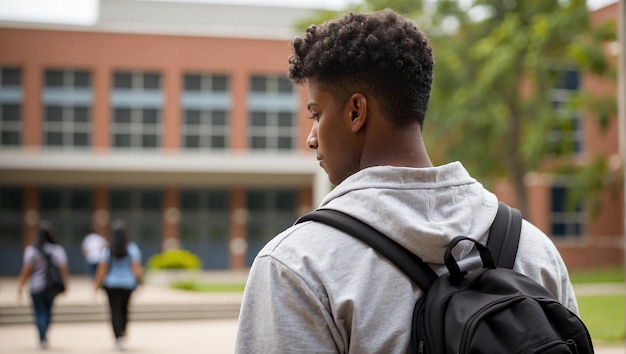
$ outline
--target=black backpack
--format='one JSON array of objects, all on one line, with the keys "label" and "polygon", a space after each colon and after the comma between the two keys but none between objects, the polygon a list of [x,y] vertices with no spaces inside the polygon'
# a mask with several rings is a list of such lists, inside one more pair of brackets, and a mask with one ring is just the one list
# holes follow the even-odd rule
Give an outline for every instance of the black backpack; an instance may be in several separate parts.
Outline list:
[{"label": "black backpack", "polygon": [[[320,209],[304,215],[295,222],[317,221],[334,227],[362,240],[390,260],[424,290],[425,294],[417,302],[414,309],[411,334],[411,352],[432,354],[457,353],[593,353],[592,341],[585,325],[578,317],[555,299],[543,286],[522,274],[512,270],[519,241],[522,218],[518,210],[500,202],[497,215],[491,227],[487,246],[467,237],[460,236],[453,239],[445,251],[444,260],[449,272],[440,277],[417,256],[368,225],[346,214],[331,209]],[[450,251],[461,241],[470,241],[475,243],[483,263],[483,269],[469,273],[461,270]]]},{"label": "black backpack", "polygon": [[63,278],[60,269],[57,265],[52,262],[51,255],[45,253],[42,247],[35,247],[42,254],[46,261],[46,270],[45,277],[46,283],[44,293],[49,296],[55,296],[65,291],[65,286]]}]

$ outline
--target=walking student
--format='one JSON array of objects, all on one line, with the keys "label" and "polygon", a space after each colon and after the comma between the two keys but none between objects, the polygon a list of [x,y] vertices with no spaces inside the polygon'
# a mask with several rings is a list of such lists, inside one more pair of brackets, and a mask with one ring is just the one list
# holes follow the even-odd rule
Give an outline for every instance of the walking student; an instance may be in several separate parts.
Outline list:
[{"label": "walking student", "polygon": [[110,247],[103,250],[93,283],[96,293],[102,286],[107,294],[110,308],[110,317],[115,339],[115,350],[126,350],[127,326],[129,319],[129,304],[132,293],[142,281],[143,268],[141,261],[141,251],[135,243],[129,241],[126,230],[118,224],[112,232]]},{"label": "walking student", "polygon": [[82,253],[85,259],[87,265],[87,269],[89,276],[93,278],[99,262],[102,250],[107,247],[107,242],[105,238],[94,230],[90,229],[84,239],[81,245]]},{"label": "walking student", "polygon": [[[308,108],[313,125],[306,142],[335,187],[324,198],[320,207],[340,211],[365,222],[417,255],[439,274],[445,273],[444,251],[454,236],[463,235],[485,244],[499,205],[497,198],[468,173],[460,161],[433,167],[421,135],[433,80],[433,51],[425,34],[410,20],[391,10],[369,13],[352,13],[309,28],[292,42],[293,54],[289,60],[289,76],[292,81],[308,87]],[[413,307],[424,292],[387,259],[359,240],[322,223],[305,222],[290,227],[271,240],[257,255],[251,268],[241,308],[236,345],[236,353],[408,353]],[[551,240],[535,226],[524,219],[514,269],[542,284],[560,302],[577,314],[577,303],[565,264]],[[472,242],[463,242],[453,250],[463,269],[479,269],[482,263]]]},{"label": "walking student", "polygon": [[29,282],[34,318],[39,334],[39,348],[44,349],[48,348],[49,344],[47,334],[53,319],[53,305],[56,295],[45,293],[46,281],[46,275],[48,267],[48,262],[42,252],[49,256],[52,262],[59,267],[63,279],[65,284],[65,290],[67,293],[69,286],[69,271],[66,253],[64,249],[57,241],[53,234],[53,227],[51,223],[46,221],[42,221],[34,244],[26,247],[24,251],[22,266],[19,276],[17,291],[18,300],[21,301],[23,294],[23,287],[27,281]]}]

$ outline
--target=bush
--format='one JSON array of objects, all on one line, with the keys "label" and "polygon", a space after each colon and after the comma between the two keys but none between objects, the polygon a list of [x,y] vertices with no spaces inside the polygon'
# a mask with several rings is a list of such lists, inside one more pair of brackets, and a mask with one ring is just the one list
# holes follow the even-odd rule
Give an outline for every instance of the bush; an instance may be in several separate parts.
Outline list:
[{"label": "bush", "polygon": [[201,268],[201,261],[199,257],[189,251],[183,250],[170,250],[153,256],[149,259],[148,266],[149,270],[172,269],[178,269],[195,270]]}]

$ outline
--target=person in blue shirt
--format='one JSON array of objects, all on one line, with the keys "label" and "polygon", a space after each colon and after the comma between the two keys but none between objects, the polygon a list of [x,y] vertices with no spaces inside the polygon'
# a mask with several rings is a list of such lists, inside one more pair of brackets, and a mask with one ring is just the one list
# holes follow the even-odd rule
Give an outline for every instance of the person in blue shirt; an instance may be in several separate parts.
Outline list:
[{"label": "person in blue shirt", "polygon": [[125,228],[119,226],[113,229],[110,247],[103,249],[101,257],[94,280],[94,290],[97,292],[102,286],[108,297],[111,315],[110,317],[116,341],[115,348],[121,350],[126,349],[126,329],[128,321],[128,310],[130,299],[132,293],[142,281],[143,268],[141,261],[141,252],[138,246],[133,242],[129,241]]}]

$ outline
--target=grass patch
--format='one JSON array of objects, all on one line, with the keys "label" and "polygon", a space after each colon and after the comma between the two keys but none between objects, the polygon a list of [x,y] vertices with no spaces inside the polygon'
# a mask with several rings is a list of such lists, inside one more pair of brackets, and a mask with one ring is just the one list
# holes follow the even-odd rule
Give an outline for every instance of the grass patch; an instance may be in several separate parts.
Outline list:
[{"label": "grass patch", "polygon": [[575,284],[594,283],[615,283],[624,282],[624,267],[616,267],[599,269],[580,271],[570,271],[570,276],[571,282]]},{"label": "grass patch", "polygon": [[585,322],[595,345],[616,344],[623,344],[625,337],[625,299],[624,295],[584,295],[577,297],[581,319]]},{"label": "grass patch", "polygon": [[216,293],[225,292],[243,292],[245,287],[245,283],[199,283],[192,281],[180,281],[172,284],[171,287],[175,289],[191,291],[200,292],[212,292]]}]

